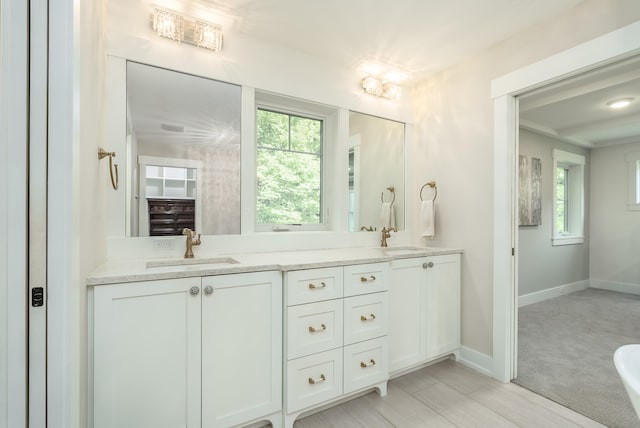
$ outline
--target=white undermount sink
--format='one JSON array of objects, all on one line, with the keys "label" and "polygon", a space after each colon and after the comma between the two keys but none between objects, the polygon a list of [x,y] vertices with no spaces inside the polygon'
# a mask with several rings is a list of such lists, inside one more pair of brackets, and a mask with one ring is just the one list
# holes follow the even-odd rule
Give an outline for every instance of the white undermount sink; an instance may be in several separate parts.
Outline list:
[{"label": "white undermount sink", "polygon": [[230,257],[214,257],[212,258],[171,259],[157,260],[151,260],[146,263],[146,268],[170,267],[173,266],[188,266],[210,264],[237,264],[240,262]]}]

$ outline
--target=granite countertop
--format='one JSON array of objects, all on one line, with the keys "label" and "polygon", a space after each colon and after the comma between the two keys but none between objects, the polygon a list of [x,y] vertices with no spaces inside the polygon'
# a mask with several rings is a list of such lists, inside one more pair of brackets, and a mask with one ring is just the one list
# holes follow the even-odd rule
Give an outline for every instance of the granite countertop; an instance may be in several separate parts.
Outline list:
[{"label": "granite countertop", "polygon": [[109,261],[97,268],[87,279],[87,286],[154,280],[266,271],[287,271],[368,263],[387,262],[396,259],[463,253],[461,249],[407,246],[381,248],[377,247],[369,247],[271,252],[220,255],[215,257],[205,257],[192,259],[162,258],[119,261]]}]

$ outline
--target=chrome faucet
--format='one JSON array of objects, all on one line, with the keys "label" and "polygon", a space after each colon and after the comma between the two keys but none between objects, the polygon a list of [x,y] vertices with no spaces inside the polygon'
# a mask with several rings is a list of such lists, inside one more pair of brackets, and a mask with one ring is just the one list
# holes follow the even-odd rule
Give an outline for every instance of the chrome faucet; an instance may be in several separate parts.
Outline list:
[{"label": "chrome faucet", "polygon": [[387,239],[391,237],[390,231],[394,231],[392,232],[397,232],[397,228],[391,228],[387,229],[386,227],[383,227],[381,233],[381,247],[388,247],[387,243]]},{"label": "chrome faucet", "polygon": [[184,228],[182,232],[183,235],[186,235],[186,250],[184,258],[194,258],[194,254],[192,248],[194,245],[196,246],[201,244],[201,234],[198,234],[196,239],[195,236],[195,232],[188,228]]}]

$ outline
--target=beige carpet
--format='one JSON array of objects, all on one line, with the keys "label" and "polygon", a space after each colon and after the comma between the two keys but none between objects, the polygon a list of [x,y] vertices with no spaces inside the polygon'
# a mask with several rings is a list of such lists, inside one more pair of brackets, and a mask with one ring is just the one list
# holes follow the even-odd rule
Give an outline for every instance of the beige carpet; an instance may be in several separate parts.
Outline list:
[{"label": "beige carpet", "polygon": [[612,428],[640,428],[640,422],[633,409],[613,364],[613,353],[621,344],[640,343],[640,296],[595,289],[587,289],[581,291],[520,308],[519,312],[518,363],[518,376],[514,382]]}]

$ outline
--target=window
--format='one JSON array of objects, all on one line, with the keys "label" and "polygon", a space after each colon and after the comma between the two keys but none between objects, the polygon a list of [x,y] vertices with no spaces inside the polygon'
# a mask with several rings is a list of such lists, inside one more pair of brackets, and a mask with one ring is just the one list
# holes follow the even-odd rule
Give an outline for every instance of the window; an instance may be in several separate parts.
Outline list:
[{"label": "window", "polygon": [[559,166],[556,170],[556,229],[558,233],[562,234],[569,231],[569,225],[567,212],[568,202],[568,196],[569,168]]},{"label": "window", "polygon": [[263,229],[276,228],[280,225],[313,229],[324,225],[322,184],[323,180],[323,141],[324,121],[320,118],[259,107],[257,111],[256,170],[257,175],[256,188],[256,222],[258,226],[263,225]]},{"label": "window", "polygon": [[640,211],[640,152],[632,152],[625,155],[628,163],[628,210],[633,211]]},{"label": "window", "polygon": [[554,226],[552,241],[554,246],[561,245],[584,243],[584,174],[585,156],[558,150],[553,150],[553,158],[555,175],[553,221]]}]

